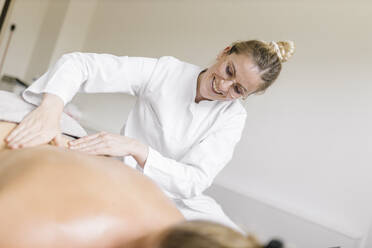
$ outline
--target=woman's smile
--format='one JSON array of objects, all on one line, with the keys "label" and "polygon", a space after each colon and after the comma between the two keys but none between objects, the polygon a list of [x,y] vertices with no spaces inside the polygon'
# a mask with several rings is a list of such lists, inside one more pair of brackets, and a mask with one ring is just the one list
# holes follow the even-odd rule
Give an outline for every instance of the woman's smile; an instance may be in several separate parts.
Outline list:
[{"label": "woman's smile", "polygon": [[224,94],[218,89],[217,84],[215,78],[215,76],[213,76],[211,84],[211,85],[212,90],[215,94],[222,95]]}]

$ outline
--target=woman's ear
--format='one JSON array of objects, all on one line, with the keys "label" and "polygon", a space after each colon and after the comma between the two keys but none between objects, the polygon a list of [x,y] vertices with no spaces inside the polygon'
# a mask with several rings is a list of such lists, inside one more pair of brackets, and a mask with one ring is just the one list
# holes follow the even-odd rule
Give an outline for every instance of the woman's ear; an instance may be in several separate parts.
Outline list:
[{"label": "woman's ear", "polygon": [[220,59],[227,55],[228,55],[229,51],[231,50],[231,46],[228,46],[220,52],[217,57],[217,59]]},{"label": "woman's ear", "polygon": [[223,51],[224,53],[228,54],[228,53],[231,49],[232,47],[231,46],[227,46]]}]

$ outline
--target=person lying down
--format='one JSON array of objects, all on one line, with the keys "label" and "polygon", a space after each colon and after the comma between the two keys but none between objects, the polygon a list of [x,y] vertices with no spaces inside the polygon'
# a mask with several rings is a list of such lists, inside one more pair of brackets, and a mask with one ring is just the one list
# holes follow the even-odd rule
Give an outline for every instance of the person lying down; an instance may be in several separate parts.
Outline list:
[{"label": "person lying down", "polygon": [[181,214],[173,204],[152,181],[133,169],[112,158],[93,156],[50,145],[45,145],[15,150],[6,149],[4,138],[15,128],[16,124],[0,121],[0,248],[52,248],[65,247],[74,248],[87,247],[92,248],[96,247],[115,248],[128,247],[177,248],[204,248],[208,247],[255,248],[262,247],[253,237],[244,235],[227,227],[215,223],[204,221],[185,221]]}]

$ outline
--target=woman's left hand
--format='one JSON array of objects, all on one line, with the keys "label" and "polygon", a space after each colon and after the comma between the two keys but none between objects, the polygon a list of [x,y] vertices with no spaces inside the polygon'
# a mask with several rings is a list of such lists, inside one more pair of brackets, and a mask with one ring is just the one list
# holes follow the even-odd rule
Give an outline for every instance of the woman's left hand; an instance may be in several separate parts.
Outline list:
[{"label": "woman's left hand", "polygon": [[84,152],[95,155],[121,156],[133,155],[136,146],[136,142],[134,139],[124,136],[103,132],[92,135],[86,136],[77,140],[71,141],[69,143],[69,149],[76,150]]}]

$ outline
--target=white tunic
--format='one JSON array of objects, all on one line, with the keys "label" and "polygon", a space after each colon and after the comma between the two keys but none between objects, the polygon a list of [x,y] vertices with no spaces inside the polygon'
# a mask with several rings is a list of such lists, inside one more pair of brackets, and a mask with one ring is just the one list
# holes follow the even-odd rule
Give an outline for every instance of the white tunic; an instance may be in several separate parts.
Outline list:
[{"label": "white tunic", "polygon": [[[123,135],[134,138],[149,146],[149,154],[142,173],[151,178],[174,201],[186,218],[208,218],[232,225],[217,204],[209,197],[202,195],[203,191],[211,185],[215,177],[230,160],[235,146],[239,140],[245,123],[246,111],[239,101],[203,101],[195,104],[197,78],[202,69],[194,65],[180,61],[173,57],[162,57],[158,59],[87,53],[70,53],[61,57],[54,66],[26,90],[23,95],[26,101],[36,104],[40,103],[42,93],[50,93],[60,96],[66,105],[78,91],[87,93],[120,92],[137,96],[137,100],[122,131]],[[124,160],[130,166],[139,168],[133,158],[128,157]]]}]

